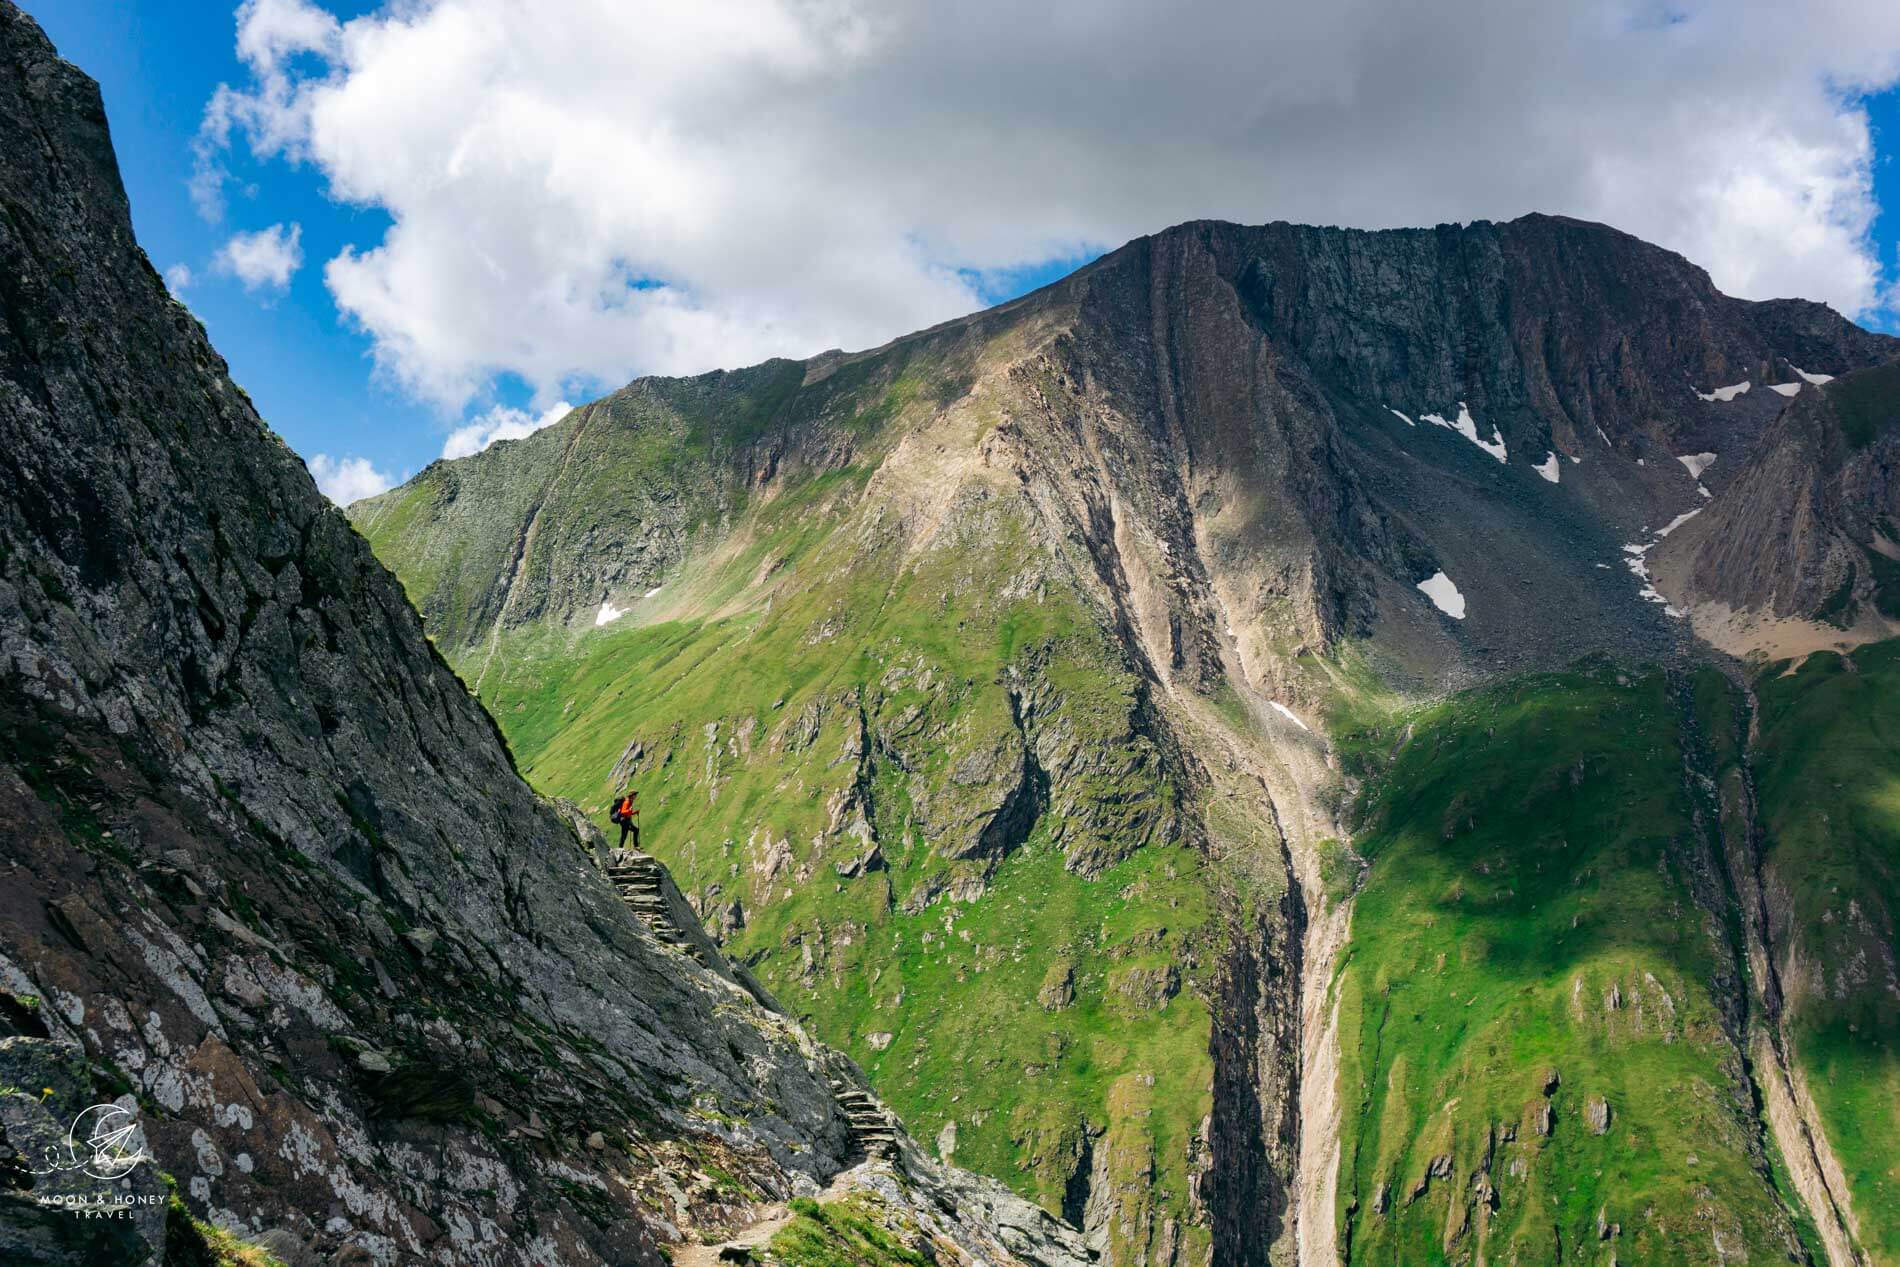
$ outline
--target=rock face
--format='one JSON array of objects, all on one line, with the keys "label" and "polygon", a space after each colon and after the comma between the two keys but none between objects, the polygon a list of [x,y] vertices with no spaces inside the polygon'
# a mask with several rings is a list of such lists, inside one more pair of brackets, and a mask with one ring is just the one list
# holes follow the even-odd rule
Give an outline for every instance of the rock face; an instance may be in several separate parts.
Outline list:
[{"label": "rock face", "polygon": [[1900,513],[1900,426],[1900,366],[1887,364],[1814,385],[1802,380],[1794,398],[1776,397],[1780,410],[1753,444],[1734,454],[1737,471],[1704,513],[1685,523],[1654,552],[1653,569],[1664,592],[1694,616],[1697,631],[1725,650],[1780,655],[1833,646],[1851,646],[1900,633],[1900,543],[1894,517]]},{"label": "rock face", "polygon": [[[98,93],[14,6],[0,1],[0,104],[10,140],[0,157],[0,732],[0,992],[14,1043],[65,1044],[75,1071],[57,1104],[131,1095],[143,1139],[193,1215],[329,1262],[659,1265],[663,1244],[744,1221],[752,1203],[815,1192],[851,1160],[849,1128],[830,1086],[857,1073],[728,978],[659,943],[614,894],[577,829],[521,782],[497,728],[425,639],[401,589],[258,417],[188,311],[173,301],[135,243]],[[915,1184],[966,1215],[935,1218],[941,1237],[981,1256],[1058,1264],[1081,1260],[1073,1235],[991,1183],[920,1166]],[[3,1212],[11,1238],[35,1209],[21,1173],[5,1170]],[[0,1118],[15,1149],[46,1125],[10,1089]],[[138,1261],[69,1247],[8,1261]]]}]

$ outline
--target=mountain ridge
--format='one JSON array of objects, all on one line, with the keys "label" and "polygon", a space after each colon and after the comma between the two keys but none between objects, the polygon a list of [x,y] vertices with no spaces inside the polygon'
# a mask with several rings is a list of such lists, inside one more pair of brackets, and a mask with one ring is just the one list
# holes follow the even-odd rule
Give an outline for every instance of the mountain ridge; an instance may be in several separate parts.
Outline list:
[{"label": "mountain ridge", "polygon": [[[1900,350],[1815,304],[1728,299],[1690,262],[1602,226],[1537,215],[1508,223],[1372,232],[1194,222],[1132,243],[1028,297],[870,350],[680,380],[642,379],[527,440],[430,471],[350,512],[401,579],[441,647],[509,731],[530,781],[596,810],[627,779],[641,787],[651,836],[726,947],[865,1067],[876,1087],[952,1155],[1079,1221],[1115,1263],[1542,1260],[1597,1239],[1626,1207],[1630,1252],[1645,1261],[1691,1261],[1689,1181],[1613,1151],[1645,1133],[1708,1159],[1721,1238],[1819,1260],[1860,1235],[1803,1213],[1827,1146],[1843,1119],[1752,1110],[1776,1063],[1779,1006],[1758,998],[1737,897],[1767,843],[1718,848],[1709,824],[1739,821],[1702,793],[1702,744],[1742,751],[1727,693],[1757,670],[1698,644],[1690,616],[1728,583],[1721,569],[1679,586],[1671,554],[1718,507],[1751,517],[1747,453],[1774,447],[1777,429]],[[1455,911],[1477,947],[1541,946],[1577,988],[1625,999],[1667,981],[1671,1025],[1603,1023],[1534,973],[1517,1001],[1466,1014],[1421,1001],[1396,1057],[1366,1021],[1400,982],[1442,978],[1462,944],[1419,929]],[[1496,771],[1459,796],[1439,790],[1447,768],[1411,756],[1420,736]],[[1682,1119],[1651,1094],[1672,1079],[1705,1086],[1716,1110]],[[1567,1102],[1515,1035],[1544,1036],[1578,1099]],[[1582,895],[1569,926],[1543,923],[1556,875]],[[1773,957],[1816,926],[1781,922],[1760,942]],[[1547,1184],[1593,1172],[1590,1210]],[[1690,950],[1695,920],[1721,930],[1710,953]]]}]

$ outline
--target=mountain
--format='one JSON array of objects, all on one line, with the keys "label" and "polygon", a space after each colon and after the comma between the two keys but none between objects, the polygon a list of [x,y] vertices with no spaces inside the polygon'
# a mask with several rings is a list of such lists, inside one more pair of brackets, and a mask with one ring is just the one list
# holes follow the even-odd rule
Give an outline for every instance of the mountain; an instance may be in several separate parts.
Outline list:
[{"label": "mountain", "polygon": [[[810,1262],[876,1245],[886,1261],[1086,1262],[1076,1234],[994,1183],[931,1163],[899,1130],[894,1163],[867,1162],[848,1104],[864,1100],[863,1077],[713,951],[683,903],[651,923],[634,913],[596,863],[598,833],[529,790],[493,721],[434,651],[397,583],[262,422],[186,308],[173,300],[135,242],[99,93],[16,7],[0,2],[0,314],[0,842],[0,1258],[10,1264],[261,1263],[258,1241],[287,1263],[659,1264],[712,1258],[711,1244],[796,1196],[784,1233]],[[100,1175],[94,1141],[126,1144],[125,1166]]]},{"label": "mountain", "polygon": [[1885,731],[1888,431],[1899,345],[1812,303],[1730,299],[1684,259],[1598,224],[1533,217],[1390,233],[1194,222],[1134,242],[1042,291],[870,351],[627,386],[529,437],[435,466],[349,515],[401,580],[435,644],[497,718],[530,782],[599,816],[623,785],[641,791],[646,835],[722,945],[826,1040],[840,1045],[936,1150],[1065,1215],[1115,1264],[1394,1262],[1896,1262],[1895,821]]}]

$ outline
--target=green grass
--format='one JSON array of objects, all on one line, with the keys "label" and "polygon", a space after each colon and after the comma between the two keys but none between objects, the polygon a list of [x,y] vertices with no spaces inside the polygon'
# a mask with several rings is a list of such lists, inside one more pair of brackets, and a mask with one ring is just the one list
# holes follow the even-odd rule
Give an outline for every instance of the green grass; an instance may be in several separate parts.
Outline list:
[{"label": "green grass", "polygon": [[168,1267],[285,1267],[282,1261],[263,1248],[245,1241],[228,1231],[193,1216],[177,1193],[175,1181],[168,1174],[165,1178],[169,1191],[167,1197],[164,1260]]},{"label": "green grass", "polygon": [[[642,793],[643,840],[709,908],[739,900],[746,921],[727,944],[817,1035],[850,1053],[921,1140],[957,1122],[956,1162],[992,1174],[1056,1212],[1088,1137],[1115,1139],[1110,1178],[1163,1218],[1186,1222],[1190,1136],[1210,1108],[1209,1014],[1197,989],[1210,965],[1210,880],[1179,830],[1179,794],[1139,724],[1140,681],[1073,590],[1059,583],[1007,598],[1008,576],[1034,548],[1016,511],[999,508],[913,557],[898,537],[866,539],[830,510],[833,490],[854,491],[860,476],[847,472],[753,510],[750,544],[692,582],[705,607],[719,608],[775,560],[784,583],[730,617],[568,633],[537,626],[503,636],[482,690],[530,781],[546,793],[571,797],[605,824],[609,772],[635,739],[644,747],[633,781]],[[1001,798],[1024,743],[1018,713],[1042,762],[1056,763],[1043,812],[1000,859],[981,842],[979,809]],[[1038,1000],[1050,963],[1074,964],[1074,1004],[1049,1012]],[[848,880],[836,868],[865,852],[867,832],[878,841],[883,868]],[[1205,1247],[1206,1228],[1187,1227],[1182,1242]],[[786,868],[768,881],[764,867],[777,856]],[[946,894],[977,883],[975,901]],[[464,673],[487,651],[465,652]]]},{"label": "green grass", "polygon": [[907,1221],[899,1221],[866,1198],[852,1197],[841,1201],[822,1204],[803,1197],[791,1202],[792,1220],[772,1238],[769,1250],[784,1267],[926,1267],[934,1260],[907,1246],[906,1239],[915,1240],[919,1231]]},{"label": "green grass", "polygon": [[[1721,1025],[1719,982],[1733,959],[1697,896],[1711,868],[1684,778],[1682,711],[1663,677],[1598,666],[1473,692],[1342,736],[1342,749],[1368,772],[1357,849],[1370,860],[1341,977],[1342,1231],[1353,1261],[1410,1263],[1596,1260],[1598,1211],[1622,1229],[1612,1250],[1625,1263],[1705,1262],[1716,1231],[1752,1248],[1781,1246],[1793,1232],[1759,1144],[1760,1126],[1738,1076],[1737,1049]],[[1586,1103],[1599,1096],[1611,1106],[1610,1130],[1597,1135],[1586,1122]],[[1537,1131],[1553,1069],[1552,1133]],[[1428,1176],[1438,1156],[1451,1156],[1449,1175]]]},{"label": "green grass", "polygon": [[1782,973],[1796,1062],[1804,1074],[1848,1181],[1865,1248],[1876,1263],[1900,1264],[1900,1007],[1892,994],[1900,901],[1900,641],[1855,650],[1851,664],[1834,653],[1816,654],[1790,675],[1781,664],[1765,670],[1755,686],[1761,713],[1756,773],[1771,889],[1785,902],[1783,937],[1792,937],[1799,971]]}]

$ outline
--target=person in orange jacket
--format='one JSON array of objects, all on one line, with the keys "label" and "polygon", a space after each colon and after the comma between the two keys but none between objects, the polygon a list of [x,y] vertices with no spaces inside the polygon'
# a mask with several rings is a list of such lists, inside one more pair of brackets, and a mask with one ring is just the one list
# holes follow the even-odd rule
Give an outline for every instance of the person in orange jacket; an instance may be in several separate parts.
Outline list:
[{"label": "person in orange jacket", "polygon": [[610,813],[611,820],[621,826],[620,848],[626,848],[630,835],[635,849],[639,848],[639,832],[637,791],[629,790],[614,801]]}]

